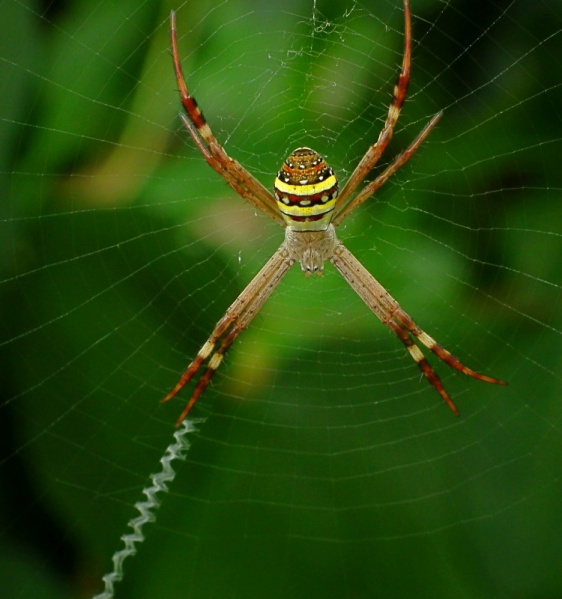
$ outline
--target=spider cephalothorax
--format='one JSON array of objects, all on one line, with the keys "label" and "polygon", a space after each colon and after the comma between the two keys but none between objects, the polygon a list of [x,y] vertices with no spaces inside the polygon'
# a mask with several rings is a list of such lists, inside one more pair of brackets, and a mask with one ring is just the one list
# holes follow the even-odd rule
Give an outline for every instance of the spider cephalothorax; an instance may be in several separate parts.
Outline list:
[{"label": "spider cephalothorax", "polygon": [[398,303],[337,238],[335,228],[360,205],[368,199],[403,165],[410,159],[439,120],[441,113],[436,113],[410,145],[373,179],[357,191],[380,158],[392,137],[405,98],[410,72],[411,46],[411,30],[409,0],[403,0],[405,24],[403,61],[385,123],[376,142],[368,148],[340,193],[336,176],[321,156],[309,148],[301,147],[292,152],[281,167],[274,182],[275,197],[250,173],[227,154],[215,137],[187,88],[180,64],[175,23],[175,13],[171,13],[171,38],[174,67],[182,104],[186,114],[181,115],[184,125],[207,162],[222,176],[231,188],[256,208],[285,228],[285,237],[279,248],[231,305],[164,401],[171,399],[190,381],[207,360],[207,365],[177,423],[179,425],[206,388],[228,349],[260,310],[291,266],[298,261],[305,275],[322,274],[325,262],[330,262],[382,323],[386,325],[403,344],[426,378],[435,388],[454,413],[459,414],[438,376],[426,359],[416,341],[427,348],[447,364],[469,376],[488,383],[504,385],[503,381],[478,373],[467,367],[420,328]]}]

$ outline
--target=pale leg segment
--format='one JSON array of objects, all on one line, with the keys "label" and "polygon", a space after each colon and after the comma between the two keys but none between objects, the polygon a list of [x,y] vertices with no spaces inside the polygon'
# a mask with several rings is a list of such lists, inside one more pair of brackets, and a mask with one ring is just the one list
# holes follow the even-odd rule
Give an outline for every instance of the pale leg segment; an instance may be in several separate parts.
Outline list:
[{"label": "pale leg segment", "polygon": [[[220,365],[226,352],[238,336],[249,324],[265,303],[294,262],[290,257],[283,243],[228,309],[225,315],[218,322],[210,336],[198,353],[196,357],[189,365],[174,388],[162,401],[166,402],[173,398],[193,377],[199,370],[204,362],[208,360],[206,368],[195,387],[191,397],[175,425],[179,426],[209,383],[216,370]],[[215,351],[215,346],[220,341],[219,347]]]},{"label": "pale leg segment", "polygon": [[442,111],[432,117],[419,134],[405,151],[398,155],[392,163],[382,171],[382,173],[369,183],[350,201],[346,205],[342,207],[332,220],[333,226],[337,226],[351,213],[368,199],[392,176],[412,157],[442,116]]},{"label": "pale leg segment", "polygon": [[428,381],[438,392],[453,412],[458,416],[458,410],[443,385],[438,375],[427,361],[419,347],[415,345],[412,336],[450,366],[469,376],[482,381],[494,384],[505,385],[504,381],[480,374],[462,364],[459,360],[416,325],[412,319],[382,286],[356,258],[340,243],[336,248],[331,261],[347,282],[375,314],[402,342]]},{"label": "pale leg segment", "polygon": [[376,142],[367,151],[346,183],[339,196],[335,207],[336,213],[340,210],[358,186],[375,166],[391,140],[405,99],[410,76],[411,54],[411,14],[408,0],[404,0],[404,18],[405,24],[403,57],[400,74],[394,88],[393,95],[384,126],[380,133]]},{"label": "pale leg segment", "polygon": [[238,193],[258,209],[283,226],[284,220],[278,211],[275,198],[255,177],[229,156],[214,135],[196,101],[188,90],[182,70],[177,42],[176,21],[176,16],[173,10],[170,16],[171,27],[170,32],[174,70],[182,104],[186,114],[181,116],[184,124],[199,150],[211,167],[224,178],[227,183]]}]

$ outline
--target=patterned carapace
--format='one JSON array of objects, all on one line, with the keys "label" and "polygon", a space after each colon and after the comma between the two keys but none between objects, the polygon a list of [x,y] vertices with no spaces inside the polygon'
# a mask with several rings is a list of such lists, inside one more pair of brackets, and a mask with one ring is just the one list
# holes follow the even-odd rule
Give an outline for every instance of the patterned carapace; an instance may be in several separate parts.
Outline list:
[{"label": "patterned carapace", "polygon": [[307,147],[301,147],[293,151],[284,162],[274,181],[274,189],[278,207],[288,227],[298,231],[317,231],[326,230],[331,220],[339,190],[338,181],[333,170],[319,154]]}]

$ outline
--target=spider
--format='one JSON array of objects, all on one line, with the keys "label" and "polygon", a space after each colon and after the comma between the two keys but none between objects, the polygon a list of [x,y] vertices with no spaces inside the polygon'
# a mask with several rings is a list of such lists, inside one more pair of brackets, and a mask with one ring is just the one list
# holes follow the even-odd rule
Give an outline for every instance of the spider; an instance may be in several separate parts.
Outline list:
[{"label": "spider", "polygon": [[392,137],[406,94],[410,73],[411,51],[411,21],[409,0],[403,0],[405,27],[403,58],[401,68],[385,122],[376,142],[369,147],[341,191],[334,171],[318,153],[307,147],[298,147],[284,161],[274,180],[274,196],[250,173],[227,153],[217,140],[185,83],[178,50],[175,12],[171,13],[171,41],[174,70],[184,111],[180,116],[190,136],[209,165],[222,176],[231,188],[256,208],[285,228],[285,238],[278,249],[227,310],[197,354],[163,402],[169,401],[191,380],[206,361],[206,366],[176,424],[179,426],[208,385],[228,350],[241,332],[248,327],[289,269],[298,261],[305,276],[321,275],[326,261],[330,262],[365,303],[404,345],[430,384],[436,389],[455,415],[460,414],[437,374],[429,364],[415,340],[451,367],[469,376],[484,382],[501,385],[505,382],[476,372],[466,366],[419,327],[400,305],[337,238],[336,227],[357,208],[373,195],[391,176],[411,158],[443,115],[439,111],[425,126],[407,149],[353,197],[354,192],[377,163]]}]

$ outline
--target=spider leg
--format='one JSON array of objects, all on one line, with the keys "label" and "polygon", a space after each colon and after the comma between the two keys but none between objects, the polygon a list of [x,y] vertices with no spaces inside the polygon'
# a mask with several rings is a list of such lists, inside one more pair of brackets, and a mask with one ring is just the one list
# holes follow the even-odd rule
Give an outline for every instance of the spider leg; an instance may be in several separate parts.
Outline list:
[{"label": "spider leg", "polygon": [[[183,114],[180,114],[180,118],[196,144],[201,153],[204,157],[209,165],[213,167],[227,182],[232,189],[250,203],[263,212],[262,206],[257,204],[253,193],[235,178],[229,178],[227,171],[210,152],[208,148],[203,142],[197,132],[197,130],[190,120]],[[266,210],[267,215],[278,220],[278,212],[269,214],[269,206]]]},{"label": "spider leg", "polygon": [[341,191],[335,207],[336,212],[343,207],[347,200],[376,164],[391,140],[406,96],[410,75],[411,53],[411,16],[409,4],[409,0],[404,0],[404,18],[405,22],[403,58],[400,73],[396,84],[394,88],[393,95],[384,126],[379,135],[376,143],[370,146]]},{"label": "spider leg", "polygon": [[439,376],[433,369],[425,357],[420,349],[416,346],[406,330],[392,320],[389,320],[386,324],[391,330],[400,340],[404,345],[430,384],[434,386],[456,416],[459,416],[459,411],[445,389]]},{"label": "spider leg", "polygon": [[501,385],[507,385],[504,381],[480,374],[462,364],[456,357],[442,347],[431,337],[418,327],[410,316],[402,309],[398,303],[355,257],[347,248],[340,243],[336,248],[331,261],[347,282],[375,314],[402,342],[428,381],[438,392],[454,413],[458,416],[458,411],[437,374],[426,359],[419,347],[415,345],[412,336],[436,355],[447,364],[465,374],[481,381]]},{"label": "spider leg", "polygon": [[393,175],[410,159],[417,150],[440,119],[443,113],[440,111],[430,120],[406,150],[397,156],[395,160],[379,175],[362,189],[357,195],[340,210],[332,220],[332,224],[335,226],[339,225],[347,216],[370,197]]},{"label": "spider leg", "polygon": [[[225,314],[218,322],[210,336],[201,348],[197,355],[184,372],[175,386],[162,401],[166,402],[173,398],[194,376],[207,360],[207,366],[196,385],[188,402],[177,422],[176,427],[181,424],[199,397],[205,390],[214,374],[220,365],[226,352],[234,342],[240,333],[245,329],[260,310],[294,262],[290,257],[283,243],[227,310]],[[219,348],[215,350],[216,345],[220,342]]]},{"label": "spider leg", "polygon": [[402,326],[413,335],[426,347],[451,367],[473,378],[489,383],[501,385],[508,384],[504,381],[481,374],[469,368],[463,364],[452,354],[441,346],[430,336],[417,326],[410,316],[400,308],[395,313],[393,318]]},{"label": "spider leg", "polygon": [[213,133],[196,101],[189,92],[186,84],[181,65],[177,41],[176,22],[176,16],[173,10],[170,16],[170,26],[172,53],[175,75],[182,104],[187,116],[182,115],[182,120],[192,138],[209,165],[224,178],[226,182],[256,208],[283,226],[285,222],[277,209],[276,201],[272,194],[250,173],[235,160],[230,158]]}]

